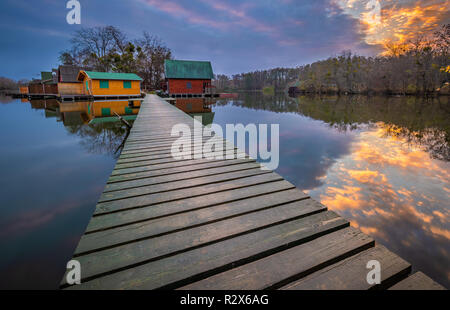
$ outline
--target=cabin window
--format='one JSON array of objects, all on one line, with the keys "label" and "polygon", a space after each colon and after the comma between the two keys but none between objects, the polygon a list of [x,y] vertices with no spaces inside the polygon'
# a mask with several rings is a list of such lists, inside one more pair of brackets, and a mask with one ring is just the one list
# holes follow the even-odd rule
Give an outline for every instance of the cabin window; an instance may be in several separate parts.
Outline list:
[{"label": "cabin window", "polygon": [[109,88],[109,81],[107,80],[100,80],[100,88]]},{"label": "cabin window", "polygon": [[101,112],[102,116],[110,116],[111,114],[111,109],[109,108],[101,108]]},{"label": "cabin window", "polygon": [[131,81],[123,81],[123,88],[127,89],[131,89]]},{"label": "cabin window", "polygon": [[192,85],[191,82],[187,82],[186,88],[188,89],[192,89]]}]

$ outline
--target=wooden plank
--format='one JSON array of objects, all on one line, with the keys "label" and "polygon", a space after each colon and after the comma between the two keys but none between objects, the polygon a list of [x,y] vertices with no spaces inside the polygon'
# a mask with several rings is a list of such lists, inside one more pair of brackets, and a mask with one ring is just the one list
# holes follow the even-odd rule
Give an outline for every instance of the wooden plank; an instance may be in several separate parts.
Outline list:
[{"label": "wooden plank", "polygon": [[193,138],[188,137],[181,139],[179,138],[175,140],[171,141],[156,143],[152,141],[148,142],[141,142],[138,144],[125,144],[121,154],[130,154],[130,153],[142,150],[160,150],[171,149],[171,148],[175,142],[182,144],[188,144],[192,146],[197,145],[203,145],[207,142],[213,142],[219,144],[222,142],[222,144],[229,144],[231,143],[221,137],[205,137],[202,136]]},{"label": "wooden plank", "polygon": [[134,188],[147,186],[172,182],[182,183],[182,181],[191,184],[192,180],[197,178],[213,176],[235,172],[240,172],[252,169],[260,169],[260,164],[255,162],[249,162],[247,163],[243,163],[236,165],[230,165],[223,167],[212,167],[208,169],[201,169],[161,175],[134,179],[130,180],[123,180],[122,182],[110,183],[105,186],[104,193],[129,189],[134,189]]},{"label": "wooden plank", "polygon": [[[138,147],[128,148],[122,150],[121,157],[125,156],[129,157],[130,155],[137,154],[156,154],[161,153],[167,151],[171,152],[174,142],[165,145],[157,146],[150,144],[142,144]],[[215,147],[219,147],[226,148],[226,146],[233,147],[235,146],[222,138],[214,138],[212,139],[201,139],[198,141],[191,141],[189,140],[177,142],[177,145],[180,146],[179,151],[184,150],[180,147],[187,147],[193,149],[197,148],[201,149],[201,148],[205,147],[206,143]]]},{"label": "wooden plank", "polygon": [[255,159],[236,159],[234,160],[220,160],[212,161],[198,160],[192,163],[178,163],[178,165],[162,165],[152,168],[148,167],[144,171],[140,171],[132,173],[111,175],[107,182],[108,183],[113,183],[136,179],[153,177],[174,174],[191,171],[205,170],[213,168],[223,167],[237,165],[242,165],[240,164],[255,162]]},{"label": "wooden plank", "polygon": [[[199,177],[194,179],[177,181],[159,184],[150,185],[146,185],[146,180],[126,181],[125,184],[132,183],[134,187],[132,188],[127,188],[123,190],[118,190],[111,192],[103,192],[99,200],[99,203],[119,200],[161,192],[165,192],[178,189],[187,188],[203,185],[213,184],[240,178],[262,174],[274,173],[273,172],[261,169],[259,166],[253,166],[252,169],[237,171],[233,171],[228,173],[224,173],[211,176]],[[170,179],[170,176],[160,177],[162,178]]]},{"label": "wooden plank", "polygon": [[[140,135],[134,134],[126,140],[126,145],[138,145],[143,142],[147,142],[162,143],[172,142],[180,138],[177,136],[171,136],[166,134],[164,135],[155,137],[150,135]],[[203,135],[193,134],[193,133],[189,136],[184,137],[188,140],[188,138],[193,139],[197,137],[203,137]]]},{"label": "wooden plank", "polygon": [[353,255],[374,245],[374,240],[361,232],[349,226],[348,228],[337,231],[303,244],[250,263],[216,275],[181,288],[181,289],[192,290],[204,289],[209,290],[255,290],[279,288],[283,283],[287,283],[327,266],[338,260]]},{"label": "wooden plank", "polygon": [[76,257],[83,269],[82,277],[85,278],[96,276],[138,264],[159,259],[172,254],[186,251],[190,249],[227,239],[235,236],[303,217],[321,210],[321,206],[312,203],[301,208],[295,202],[269,209],[236,217],[221,221],[153,238],[145,239],[136,241],[100,251]]},{"label": "wooden plank", "polygon": [[245,187],[251,185],[260,184],[283,180],[280,176],[272,173],[256,175],[224,182],[220,183],[216,183],[180,189],[172,191],[156,193],[129,198],[125,200],[120,200],[102,203],[98,203],[94,212],[95,216],[102,214],[121,211],[131,209],[158,204],[163,202],[172,201],[214,193],[220,193],[227,190]]},{"label": "wooden plank", "polygon": [[[165,157],[163,158],[146,160],[146,159],[122,163],[116,163],[113,173],[121,173],[123,172],[118,170],[140,167],[149,167],[150,169],[155,165],[169,163],[175,163],[186,162],[192,160],[197,160],[197,158],[193,158],[176,159],[172,157]],[[204,154],[210,156],[210,158],[198,158],[206,161],[215,160],[225,160],[240,159],[251,158],[243,152],[242,152],[237,149],[229,149],[222,152],[215,152]]]},{"label": "wooden plank", "polygon": [[[174,158],[173,153],[170,150],[159,153],[152,154],[151,152],[135,153],[121,156],[117,161],[118,164],[141,161],[146,160],[152,160],[166,158]],[[185,159],[192,158],[197,159],[195,158],[200,158],[204,157],[213,156],[217,157],[222,151],[222,154],[229,150],[233,150],[237,148],[231,145],[226,145],[222,150],[216,151],[205,151],[200,148],[193,148],[189,151],[190,150],[180,152],[176,154],[177,157]],[[199,155],[195,156],[197,154],[202,154],[203,156]]]},{"label": "wooden plank", "polygon": [[291,190],[288,197],[285,191],[263,195],[226,204],[221,204],[209,207],[155,219],[144,221],[138,223],[84,235],[81,239],[75,253],[77,255],[130,242],[141,239],[147,239],[165,234],[182,230],[186,230],[198,226],[208,224],[255,212],[288,204],[302,210],[325,211],[325,207],[311,199],[305,199],[305,195],[299,191]]},{"label": "wooden plank", "polygon": [[[122,153],[118,160],[125,162],[137,157],[152,156],[167,154],[172,155],[172,151],[171,147],[164,147],[166,148],[153,150],[154,149],[146,149],[136,150],[132,152]],[[185,150],[181,149],[175,154],[178,158],[181,155],[197,154],[202,153],[203,149],[203,144],[195,144]],[[235,145],[223,143],[223,145],[221,149],[214,150],[210,151],[205,149],[204,152],[206,154],[213,152],[217,152],[225,150],[235,149]]]},{"label": "wooden plank", "polygon": [[433,280],[421,272],[417,272],[400,282],[391,287],[390,290],[447,290],[443,286]]},{"label": "wooden plank", "polygon": [[[86,230],[86,233],[122,226],[143,221],[200,209],[210,207],[218,204],[231,203],[243,199],[255,197],[265,194],[292,189],[297,192],[301,193],[306,199],[308,196],[297,189],[290,183],[283,180],[274,182],[253,184],[248,184],[244,187],[239,187],[220,192],[205,193],[204,195],[156,204],[146,207],[128,210],[120,212],[100,215],[92,217],[90,222]],[[285,194],[298,195],[297,193],[289,192]]]},{"label": "wooden plank", "polygon": [[[348,226],[350,224],[333,212],[327,211],[266,228],[200,247],[145,263],[137,265],[95,278],[89,281],[82,281],[81,285],[71,286],[70,289],[137,289],[175,288],[248,262],[303,243]],[[124,259],[123,253],[116,258]],[[83,270],[87,267],[82,263]],[[138,249],[147,250],[146,248],[134,248]]]},{"label": "wooden plank", "polygon": [[[385,288],[390,284],[402,279],[410,273],[411,269],[411,265],[407,262],[381,245],[378,245],[373,248],[341,261],[333,265],[316,272],[303,279],[291,283],[281,288],[288,290],[361,290]],[[381,284],[372,285],[367,282],[366,277],[369,271],[366,267],[369,260],[376,260],[380,262],[381,268]]]}]

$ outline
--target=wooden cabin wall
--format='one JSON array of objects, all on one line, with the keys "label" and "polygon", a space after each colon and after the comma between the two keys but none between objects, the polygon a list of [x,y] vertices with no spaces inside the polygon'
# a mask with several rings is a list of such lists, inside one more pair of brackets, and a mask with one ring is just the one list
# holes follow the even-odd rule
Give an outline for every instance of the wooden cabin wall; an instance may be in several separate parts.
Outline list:
[{"label": "wooden cabin wall", "polygon": [[[209,82],[210,84],[211,80],[188,79],[169,79],[168,82],[168,89],[169,93],[174,94],[202,94],[203,92],[203,87],[204,83]],[[191,86],[191,88],[187,88],[187,83],[190,82]]]},{"label": "wooden cabin wall", "polygon": [[58,88],[60,96],[61,95],[83,95],[84,93],[83,84],[81,83],[70,83],[60,82],[62,83],[58,83]]},{"label": "wooden cabin wall", "polygon": [[123,88],[123,80],[109,80],[109,88],[100,88],[100,80],[92,80],[92,94],[95,96],[121,95],[140,95],[141,93],[140,85],[140,81],[131,81],[131,88]]},{"label": "wooden cabin wall", "polygon": [[46,94],[50,94],[54,95],[58,94],[58,85],[56,84],[44,84],[44,93]]},{"label": "wooden cabin wall", "polygon": [[28,93],[31,94],[43,94],[54,95],[58,94],[58,85],[56,84],[29,84],[28,89]]},{"label": "wooden cabin wall", "polygon": [[28,89],[28,93],[31,94],[44,94],[44,89],[42,84],[29,84]]}]

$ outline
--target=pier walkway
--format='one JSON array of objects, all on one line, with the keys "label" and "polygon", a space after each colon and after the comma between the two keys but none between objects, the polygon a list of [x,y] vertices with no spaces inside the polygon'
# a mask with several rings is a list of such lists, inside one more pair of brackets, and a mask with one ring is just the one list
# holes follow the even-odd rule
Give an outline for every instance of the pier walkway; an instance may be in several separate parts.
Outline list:
[{"label": "pier walkway", "polygon": [[[194,129],[194,119],[155,95],[148,95],[144,100],[121,154],[100,198],[88,226],[77,247],[73,258],[81,263],[81,284],[70,286],[63,280],[60,287],[71,289],[315,289],[371,289],[375,288],[410,289],[443,288],[421,273],[410,276],[411,265],[357,229],[350,226],[349,222],[299,190],[278,174],[265,169],[221,137],[216,137],[223,145],[223,154],[244,154],[244,158],[202,159],[199,145],[195,145],[188,153],[197,154],[191,159],[176,160],[171,154],[172,143],[179,138],[171,136],[172,126],[182,123]],[[367,262],[377,259],[381,266],[381,283],[373,286],[367,282]]]}]

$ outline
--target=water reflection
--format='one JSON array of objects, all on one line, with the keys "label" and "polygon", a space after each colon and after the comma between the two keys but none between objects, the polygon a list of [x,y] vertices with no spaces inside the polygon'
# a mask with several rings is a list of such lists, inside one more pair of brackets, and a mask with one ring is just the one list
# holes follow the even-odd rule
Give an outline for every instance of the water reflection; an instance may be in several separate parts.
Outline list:
[{"label": "water reflection", "polygon": [[205,126],[212,124],[214,120],[214,112],[212,112],[211,105],[216,101],[212,98],[178,98],[173,104],[178,108],[192,116],[192,117],[199,116],[202,118],[202,124]]},{"label": "water reflection", "polygon": [[9,133],[0,136],[0,168],[3,176],[0,180],[0,194],[3,206],[0,210],[0,250],[2,254],[0,258],[0,288],[56,289],[63,275],[66,263],[71,257],[80,237],[83,233],[117,157],[128,130],[114,113],[118,114],[132,123],[138,112],[140,102],[117,101],[105,102],[59,102],[55,100],[34,100],[30,102],[9,99],[1,100],[0,111],[0,125],[2,132]]},{"label": "water reflection", "polygon": [[[237,100],[221,99],[216,102],[194,98],[178,99],[175,105],[191,115],[201,115],[205,126],[214,122],[220,125],[242,123],[280,123],[280,165],[277,171],[287,179],[351,221],[355,225],[441,283],[450,288],[449,242],[450,234],[449,222],[450,180],[449,152],[450,110],[447,97],[438,99],[366,97],[309,97],[289,98],[283,95],[265,96],[258,94],[242,94]],[[0,136],[0,168],[3,174],[0,186],[3,206],[0,218],[1,253],[0,262],[0,288],[56,288],[62,276],[65,266],[86,226],[115,162],[127,133],[127,127],[116,117],[115,112],[131,123],[139,110],[140,102],[117,101],[105,102],[59,102],[52,100],[41,100],[24,103],[6,98],[0,98],[0,130],[9,133]]]},{"label": "water reflection", "polygon": [[450,177],[449,149],[450,137],[450,108],[447,97],[428,99],[424,98],[384,97],[308,97],[287,98],[283,95],[267,96],[256,94],[242,94],[238,100],[219,100],[213,109],[216,114],[215,122],[223,125],[227,123],[280,123],[280,165],[277,171],[290,181],[329,207],[351,221],[353,225],[370,235],[445,286],[450,287],[450,229],[449,225]]},{"label": "water reflection", "polygon": [[108,154],[116,158],[118,157],[122,148],[128,133],[127,127],[121,122],[117,115],[119,115],[131,125],[136,118],[141,104],[141,100],[90,101],[72,102],[60,102],[55,99],[47,99],[45,100],[31,100],[30,103],[32,108],[37,110],[41,109],[45,111],[45,118],[56,118],[56,120],[62,122],[69,133],[81,138],[80,143],[88,152],[96,154]]}]

